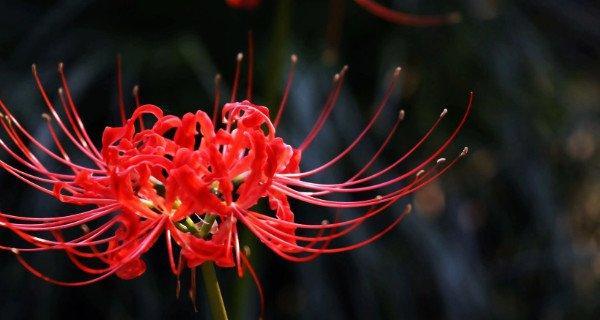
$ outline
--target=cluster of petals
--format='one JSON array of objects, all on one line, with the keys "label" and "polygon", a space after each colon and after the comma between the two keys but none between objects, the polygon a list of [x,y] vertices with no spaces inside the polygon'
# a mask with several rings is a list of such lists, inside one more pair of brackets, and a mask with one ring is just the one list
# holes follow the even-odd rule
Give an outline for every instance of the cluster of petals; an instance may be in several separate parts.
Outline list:
[{"label": "cluster of petals", "polygon": [[[292,55],[292,66],[278,112],[272,121],[269,109],[250,100],[236,101],[235,96],[239,78],[240,54],[231,101],[220,108],[217,97],[212,118],[202,110],[178,116],[164,114],[162,109],[154,105],[137,103],[134,112],[127,118],[121,102],[122,125],[104,129],[100,148],[96,147],[86,130],[70,92],[62,64],[58,66],[62,86],[58,89],[59,107],[49,97],[34,67],[34,78],[48,111],[43,115],[52,145],[44,145],[20,123],[6,105],[0,100],[2,115],[0,123],[8,139],[0,139],[0,146],[9,159],[0,161],[0,166],[22,182],[65,203],[83,208],[77,213],[38,213],[26,216],[0,212],[0,230],[10,230],[24,245],[0,244],[0,249],[12,251],[23,266],[44,280],[63,285],[82,285],[95,282],[114,274],[123,279],[131,279],[142,275],[146,268],[143,256],[164,235],[171,271],[178,276],[185,267],[193,269],[209,260],[222,267],[236,267],[241,276],[246,268],[255,277],[239,239],[238,228],[243,225],[276,254],[290,261],[309,261],[322,254],[353,250],[375,241],[394,228],[410,210],[409,204],[381,230],[356,243],[333,246],[332,241],[347,235],[365,222],[381,214],[400,199],[413,193],[442,175],[467,153],[466,147],[450,162],[440,156],[452,143],[463,126],[470,112],[473,95],[469,96],[466,110],[452,133],[431,153],[417,165],[401,173],[397,169],[427,141],[447,113],[445,109],[427,132],[404,154],[382,169],[370,170],[392,139],[405,114],[401,111],[380,147],[354,175],[336,183],[321,183],[311,180],[313,176],[333,166],[349,155],[371,130],[380,117],[394,89],[401,70],[396,68],[388,88],[368,121],[352,143],[328,161],[312,169],[301,170],[301,157],[316,138],[336,105],[347,70],[346,66],[334,78],[333,87],[320,114],[302,143],[294,148],[276,134],[292,84],[296,57]],[[26,260],[26,252],[62,250],[75,266],[92,277],[83,280],[65,281],[54,279],[41,272]],[[290,204],[290,199],[338,211],[336,220],[313,224],[298,222]],[[347,209],[362,210],[361,214],[345,218],[340,212]],[[343,194],[351,196],[337,201]],[[221,122],[216,121],[219,109]]]}]

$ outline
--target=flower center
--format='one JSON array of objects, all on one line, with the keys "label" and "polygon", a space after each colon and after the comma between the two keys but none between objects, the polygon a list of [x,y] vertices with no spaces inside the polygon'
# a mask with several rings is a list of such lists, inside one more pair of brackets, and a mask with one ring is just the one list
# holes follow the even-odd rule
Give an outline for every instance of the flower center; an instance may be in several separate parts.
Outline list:
[{"label": "flower center", "polygon": [[[125,208],[145,219],[155,219],[161,215],[167,215],[180,231],[201,236],[200,230],[207,224],[208,231],[227,220],[231,220],[236,208],[248,209],[255,205],[261,198],[272,197],[271,183],[277,174],[299,171],[300,152],[284,143],[283,139],[275,136],[275,129],[269,118],[268,108],[245,101],[226,104],[223,108],[224,128],[217,129],[205,112],[187,113],[183,117],[163,116],[159,108],[149,105],[140,107],[122,127],[106,128],[103,137],[102,155],[107,165],[109,189]],[[156,122],[149,128],[137,125],[140,117],[149,114],[156,118]],[[288,203],[277,198],[276,203]]]}]

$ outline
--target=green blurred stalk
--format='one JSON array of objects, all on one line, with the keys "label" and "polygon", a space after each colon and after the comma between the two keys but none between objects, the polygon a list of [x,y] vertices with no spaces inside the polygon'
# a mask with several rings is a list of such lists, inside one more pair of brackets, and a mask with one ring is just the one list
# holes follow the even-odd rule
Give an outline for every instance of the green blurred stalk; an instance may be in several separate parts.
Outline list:
[{"label": "green blurred stalk", "polygon": [[[272,108],[278,106],[277,102],[280,98],[280,94],[282,83],[282,79],[278,76],[282,74],[287,61],[286,57],[289,57],[289,37],[291,21],[291,9],[292,3],[288,0],[277,1],[276,13],[274,16],[272,33],[271,33],[267,55],[266,65],[264,78],[265,90],[264,95],[266,104]],[[272,109],[272,112],[277,112]]]}]

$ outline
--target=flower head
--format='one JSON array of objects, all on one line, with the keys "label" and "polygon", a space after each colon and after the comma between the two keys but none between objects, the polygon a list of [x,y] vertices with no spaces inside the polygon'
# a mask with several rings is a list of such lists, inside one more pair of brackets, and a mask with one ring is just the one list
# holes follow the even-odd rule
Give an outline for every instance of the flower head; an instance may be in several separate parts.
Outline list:
[{"label": "flower head", "polygon": [[[449,147],[464,124],[470,111],[473,95],[469,97],[466,111],[453,132],[440,147],[415,167],[403,173],[394,173],[403,162],[425,143],[447,113],[445,108],[433,125],[409,151],[384,168],[373,173],[367,173],[391,140],[405,114],[402,110],[379,149],[361,169],[350,177],[337,183],[320,183],[309,179],[333,166],[353,151],[367,135],[380,116],[395,88],[401,69],[394,70],[392,81],[370,119],[355,140],[336,156],[316,168],[301,170],[301,160],[334,109],[348,69],[344,67],[334,78],[332,91],[318,118],[302,143],[296,147],[289,145],[277,132],[291,86],[297,57],[292,55],[292,67],[278,111],[272,121],[270,109],[248,100],[239,101],[235,99],[242,58],[239,54],[231,101],[221,106],[216,98],[214,116],[220,108],[222,123],[200,110],[180,117],[165,114],[159,106],[139,103],[139,91],[134,89],[137,107],[128,119],[121,101],[122,125],[104,129],[100,148],[96,147],[89,136],[72,98],[62,64],[58,67],[62,85],[58,91],[62,112],[50,100],[33,66],[33,76],[49,112],[43,116],[54,145],[44,145],[24,128],[4,103],[0,101],[3,114],[0,123],[9,139],[0,141],[0,145],[15,163],[0,160],[0,167],[25,183],[66,203],[87,208],[72,214],[46,214],[41,217],[29,217],[0,213],[0,227],[11,230],[31,246],[20,248],[3,244],[0,248],[14,252],[21,263],[34,274],[54,283],[65,285],[82,285],[95,282],[114,274],[123,279],[131,279],[142,275],[146,268],[143,255],[164,234],[172,273],[179,275],[185,267],[194,268],[210,260],[222,267],[236,267],[241,276],[245,267],[255,276],[238,239],[238,228],[243,225],[275,253],[290,261],[308,261],[322,254],[352,250],[373,242],[394,228],[410,210],[409,205],[384,229],[355,244],[332,247],[332,241],[345,236],[370,219],[383,213],[400,199],[418,190],[443,174],[468,152],[466,148],[450,162],[439,156]],[[75,266],[92,277],[86,280],[71,282],[56,280],[43,274],[26,261],[22,253],[47,250],[63,250]],[[290,199],[337,210],[358,209],[364,211],[358,217],[314,224],[296,222],[295,215],[304,215],[292,209]],[[87,162],[75,161],[68,151],[76,150],[87,158]],[[355,194],[351,200],[335,200],[339,194]],[[267,201],[265,210],[256,205],[262,200]],[[72,230],[80,230],[80,234],[74,237]],[[58,164],[63,170],[52,170]]]}]

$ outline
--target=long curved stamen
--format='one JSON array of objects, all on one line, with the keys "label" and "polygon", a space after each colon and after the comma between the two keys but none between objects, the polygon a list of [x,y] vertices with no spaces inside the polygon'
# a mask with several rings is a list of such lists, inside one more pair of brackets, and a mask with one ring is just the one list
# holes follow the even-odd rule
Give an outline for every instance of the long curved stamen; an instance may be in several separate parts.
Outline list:
[{"label": "long curved stamen", "polygon": [[118,54],[116,59],[116,63],[117,85],[117,99],[119,112],[121,120],[123,125],[125,124],[127,119],[126,115],[124,97],[123,93],[122,76],[122,59],[120,54]]},{"label": "long curved stamen", "polygon": [[347,72],[348,68],[347,66],[344,66],[340,72],[334,76],[333,80],[334,86],[329,95],[327,101],[325,105],[322,109],[322,111],[315,123],[303,141],[298,148],[301,151],[305,150],[312,142],[320,131],[323,125],[336,104],[340,92],[343,84],[344,78]]},{"label": "long curved stamen", "polygon": [[57,136],[55,131],[51,123],[51,117],[47,114],[42,114],[42,119],[46,122],[47,128],[50,134],[55,145],[63,157],[67,162],[71,162],[70,158],[69,157]]},{"label": "long curved stamen", "polygon": [[241,72],[241,64],[244,56],[241,52],[237,54],[236,59],[236,65],[235,70],[234,79],[232,87],[231,94],[230,102],[235,102],[236,100],[237,92],[240,80]]},{"label": "long curved stamen", "polygon": [[281,101],[279,105],[277,114],[273,124],[274,127],[277,128],[281,120],[281,118],[286,107],[290,90],[294,79],[295,69],[298,59],[297,55],[293,54],[290,59],[291,63],[290,64],[290,68],[285,86],[284,93],[282,97]]},{"label": "long curved stamen", "polygon": [[311,175],[318,172],[323,170],[331,166],[347,155],[351,151],[355,148],[358,143],[362,140],[372,127],[380,115],[383,110],[393,91],[397,82],[401,70],[398,66],[394,72],[393,78],[381,102],[377,108],[375,112],[366,126],[350,145],[343,151],[335,157],[326,163],[314,169],[305,172],[306,175]]},{"label": "long curved stamen", "polygon": [[264,290],[261,282],[250,262],[246,255],[246,254],[243,253],[239,256],[241,256],[241,260],[243,264],[248,270],[253,280],[256,285],[259,295],[260,303],[260,315],[259,319],[264,319],[265,301],[264,294]]},{"label": "long curved stamen", "polygon": [[[288,196],[309,203],[325,207],[340,208],[346,208],[365,207],[375,205],[396,197],[405,196],[419,189],[428,184],[443,174],[455,164],[459,160],[467,154],[469,148],[464,148],[462,152],[451,162],[430,178],[416,187],[409,186],[378,196],[374,199],[354,201],[335,201],[318,198],[311,196],[275,182],[273,183],[272,188],[277,191],[282,192]],[[442,161],[439,164],[446,162]]]},{"label": "long curved stamen", "polygon": [[68,85],[63,63],[59,63],[58,67],[58,71],[62,86],[64,90],[64,95],[62,94],[62,90],[59,89],[59,95],[61,98],[61,102],[69,119],[69,121],[76,135],[80,140],[83,147],[91,152],[96,158],[100,159],[102,158],[100,153],[90,138],[84,125],[80,115],[75,105],[70,89]]},{"label": "long curved stamen", "polygon": [[[140,107],[141,106],[140,89],[138,85],[135,85],[132,90],[132,95],[134,99],[136,109]],[[138,123],[140,128],[140,132],[145,130],[145,126],[143,116],[138,117]]]},{"label": "long curved stamen", "polygon": [[[80,150],[92,160],[98,167],[102,168],[102,164],[97,157],[92,154],[83,146],[76,142],[76,140],[68,130],[59,116],[55,108],[49,99],[43,86],[40,78],[35,64],[32,64],[32,73],[34,77],[36,85],[40,94],[50,113],[59,125],[63,131]],[[39,148],[45,152],[48,151],[35,139],[25,130],[24,130],[7,108],[0,101],[0,105],[2,109],[11,119],[29,140],[35,144]],[[87,145],[93,148],[92,144]],[[50,153],[49,155],[55,158]]]},{"label": "long curved stamen", "polygon": [[72,282],[61,281],[45,275],[36,269],[23,258],[18,250],[13,250],[13,252],[23,267],[36,276],[48,282],[64,286],[83,286],[97,282],[106,278],[117,272],[119,268],[138,256],[150,247],[159,235],[162,230],[161,228],[164,223],[165,219],[161,219],[157,224],[152,233],[147,236],[139,247],[131,253],[120,263],[116,265],[109,271],[97,277],[88,280]]},{"label": "long curved stamen", "polygon": [[404,114],[405,114],[404,110],[400,110],[399,114],[391,129],[387,133],[386,137],[375,153],[367,163],[356,173],[350,178],[345,182],[351,182],[355,180],[363,174],[374,164],[381,154],[385,149],[391,140],[398,128],[400,123],[404,118]]},{"label": "long curved stamen", "polygon": [[[66,174],[61,174],[49,171],[39,166],[34,162],[30,162],[18,155],[10,148],[6,144],[1,138],[0,140],[0,145],[11,157],[22,165],[33,171],[46,176],[51,175],[59,181],[69,181],[74,179],[75,177],[74,175]],[[8,166],[10,167],[16,170],[15,166]]]},{"label": "long curved stamen", "polygon": [[[382,170],[372,175],[356,180],[342,184],[331,184],[328,186],[344,186],[360,184],[378,177],[388,172],[406,159],[424,143],[438,126],[447,113],[447,109],[444,109],[434,124],[422,138],[406,153],[393,163]],[[419,170],[438,157],[454,140],[466,122],[471,112],[474,95],[474,93],[470,92],[468,97],[467,106],[461,119],[452,133],[439,148],[417,167],[412,170],[408,173],[402,176],[406,177]],[[286,174],[284,180],[289,184],[305,183],[295,180],[289,179],[286,178],[295,178],[308,176],[308,174],[301,172],[302,173],[290,174]],[[283,175],[278,175],[278,177],[283,177]]]},{"label": "long curved stamen", "polygon": [[284,245],[302,251],[313,253],[336,253],[353,250],[374,242],[386,234],[402,221],[411,210],[411,206],[407,205],[401,214],[390,224],[384,229],[367,239],[351,245],[335,248],[325,248],[317,249],[304,247],[296,245],[274,235],[269,233],[263,233],[263,230],[247,221],[241,214],[240,217],[244,222],[248,228],[252,230],[255,234],[273,250],[277,253],[281,252],[277,245]]},{"label": "long curved stamen", "polygon": [[357,4],[378,17],[389,22],[402,25],[417,26],[435,26],[449,24],[454,24],[460,22],[461,18],[460,14],[458,12],[454,12],[443,15],[424,15],[420,16],[392,10],[372,0],[354,0]]},{"label": "long curved stamen", "polygon": [[[65,161],[62,157],[51,151],[35,138],[24,128],[21,125],[7,108],[0,99],[0,107],[6,114],[5,121],[0,121],[3,128],[27,158],[29,158],[32,163],[36,163],[42,167],[41,163],[25,145],[19,136],[15,128],[17,129],[36,147],[56,161],[71,168],[81,169],[100,174],[106,171],[99,169],[94,169],[78,165],[71,162]],[[4,122],[8,122],[8,125]]]}]

